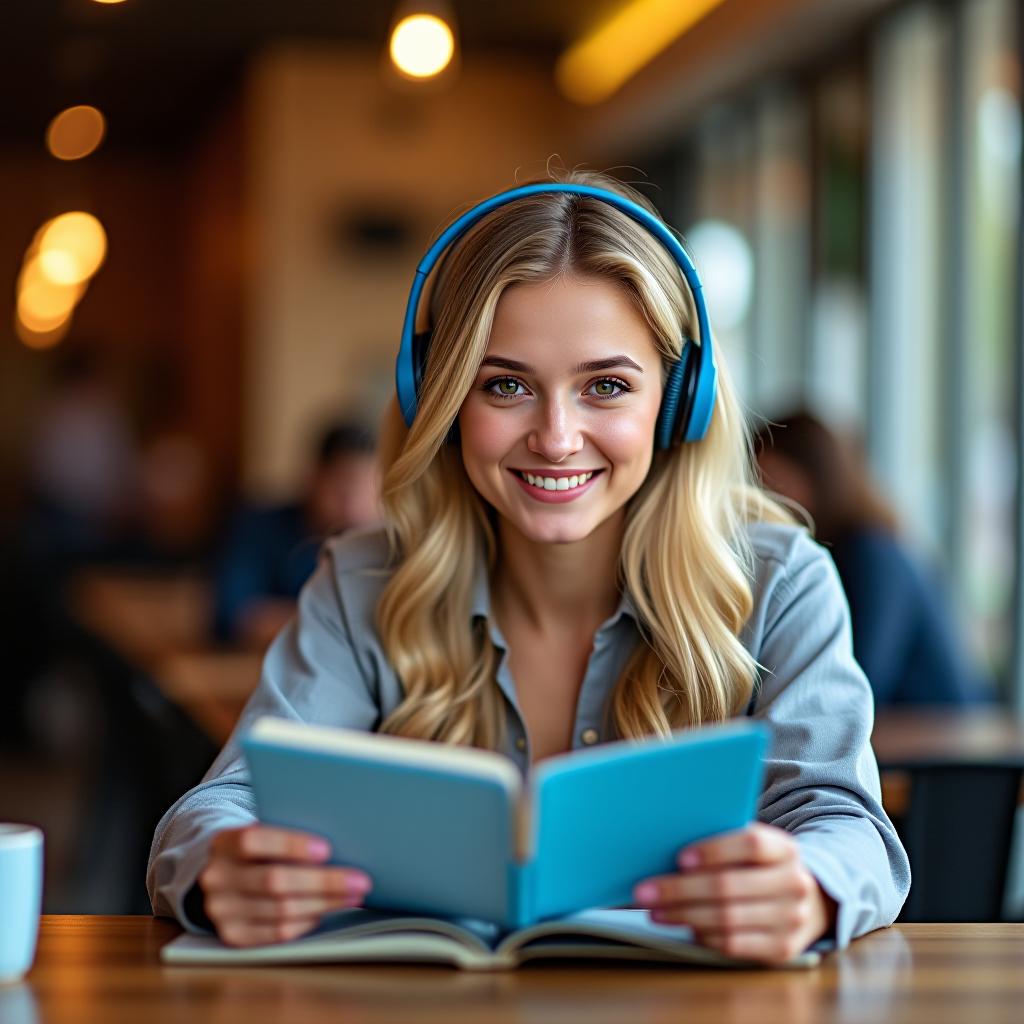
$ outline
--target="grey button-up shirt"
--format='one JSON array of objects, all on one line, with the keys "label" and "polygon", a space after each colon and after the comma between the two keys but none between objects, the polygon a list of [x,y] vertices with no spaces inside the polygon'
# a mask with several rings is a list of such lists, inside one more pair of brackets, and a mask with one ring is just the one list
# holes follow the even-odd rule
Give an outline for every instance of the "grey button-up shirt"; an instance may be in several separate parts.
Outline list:
[{"label": "grey button-up shirt", "polygon": [[[831,558],[802,528],[757,522],[748,527],[756,558],[752,611],[740,641],[762,666],[748,713],[768,725],[773,735],[757,817],[791,832],[799,844],[804,863],[839,907],[835,938],[840,947],[859,934],[893,922],[910,888],[908,859],[880,803],[879,771],[869,742],[874,708],[869,684],[853,657],[848,608]],[[155,914],[176,916],[188,930],[203,931],[203,923],[189,916],[185,900],[206,860],[210,840],[215,831],[256,821],[254,799],[237,738],[261,715],[371,731],[404,700],[402,686],[383,652],[374,622],[375,606],[389,575],[385,536],[380,529],[353,532],[325,543],[317,570],[300,594],[297,615],[268,649],[260,682],[232,735],[203,780],[168,809],[157,828],[150,856],[148,886]],[[634,604],[624,592],[615,613],[597,630],[577,703],[572,743],[575,749],[616,738],[604,733],[604,712],[614,684],[639,638]],[[508,664],[507,645],[490,614],[489,584],[483,565],[477,575],[471,616],[487,618],[492,641],[501,653],[496,682],[507,700],[506,753],[525,774],[531,762],[529,741]]]}]

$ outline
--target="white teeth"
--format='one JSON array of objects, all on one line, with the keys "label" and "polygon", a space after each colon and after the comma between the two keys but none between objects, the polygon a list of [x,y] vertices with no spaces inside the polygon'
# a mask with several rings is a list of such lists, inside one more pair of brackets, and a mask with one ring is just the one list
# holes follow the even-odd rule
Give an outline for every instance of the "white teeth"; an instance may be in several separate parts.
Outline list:
[{"label": "white teeth", "polygon": [[573,489],[585,483],[593,476],[593,472],[567,477],[556,478],[539,476],[524,471],[523,475],[532,486],[549,491],[554,490],[563,491]]}]

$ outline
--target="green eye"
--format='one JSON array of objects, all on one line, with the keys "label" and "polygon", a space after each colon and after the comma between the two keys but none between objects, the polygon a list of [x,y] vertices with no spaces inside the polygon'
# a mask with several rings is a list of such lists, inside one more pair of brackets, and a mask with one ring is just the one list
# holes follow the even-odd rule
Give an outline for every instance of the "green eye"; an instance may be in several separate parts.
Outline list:
[{"label": "green eye", "polygon": [[593,390],[592,394],[599,399],[606,399],[617,398],[632,389],[624,382],[616,378],[603,378],[592,383],[591,387]]},{"label": "green eye", "polygon": [[489,379],[483,386],[483,390],[494,397],[508,399],[521,397],[520,388],[524,386],[518,379],[509,377]]}]

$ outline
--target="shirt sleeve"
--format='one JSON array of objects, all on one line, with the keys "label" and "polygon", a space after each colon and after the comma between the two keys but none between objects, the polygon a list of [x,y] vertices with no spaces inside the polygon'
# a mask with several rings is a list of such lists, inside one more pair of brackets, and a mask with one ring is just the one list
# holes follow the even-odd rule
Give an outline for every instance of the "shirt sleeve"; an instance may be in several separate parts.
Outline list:
[{"label": "shirt sleeve", "polygon": [[787,829],[797,839],[803,862],[838,907],[834,939],[838,947],[846,946],[852,938],[895,921],[910,888],[909,860],[881,804],[879,770],[869,741],[874,718],[871,689],[852,652],[849,612],[834,564],[823,549],[801,532],[769,601],[758,659],[763,669],[752,715],[770,725],[772,740],[758,813],[760,820]]},{"label": "shirt sleeve", "polygon": [[325,548],[316,571],[299,596],[297,615],[274,640],[264,660],[260,683],[247,704],[234,731],[201,783],[179,799],[164,815],[156,829],[149,860],[147,884],[154,914],[175,917],[191,932],[210,931],[192,889],[206,861],[211,837],[222,829],[247,825],[257,821],[254,799],[238,739],[263,714],[294,720],[368,730],[376,728],[379,712],[372,670],[358,655],[352,643],[350,625],[341,600],[333,559]]}]

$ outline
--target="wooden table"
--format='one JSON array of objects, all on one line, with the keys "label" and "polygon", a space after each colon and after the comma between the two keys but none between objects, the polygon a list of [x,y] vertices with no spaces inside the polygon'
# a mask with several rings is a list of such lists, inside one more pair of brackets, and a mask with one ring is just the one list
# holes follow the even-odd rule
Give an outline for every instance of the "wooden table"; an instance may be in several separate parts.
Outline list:
[{"label": "wooden table", "polygon": [[55,916],[43,918],[36,962],[25,983],[0,991],[0,1019],[5,1024],[140,1024],[162,1024],[173,1021],[254,1024],[272,1020],[296,1024],[318,1021],[346,1024],[407,1021],[453,1024],[457,1022],[592,1024],[698,1024],[740,1021],[756,1024],[809,1024],[820,1021],[920,1022],[924,1024],[1019,1024],[1024,1003],[1024,925],[906,925],[873,933],[812,971],[716,971],[658,965],[613,966],[606,963],[534,964],[514,972],[466,973],[443,967],[369,965],[256,968],[164,967],[157,958],[160,946],[179,932],[174,923],[143,917]]},{"label": "wooden table", "polygon": [[[1003,708],[990,707],[910,708],[877,712],[872,737],[872,744],[882,774],[883,804],[890,814],[899,815],[905,812],[909,799],[909,768],[928,764],[1024,764],[1024,721]],[[1020,802],[1024,806],[1024,784],[1021,785]]]},{"label": "wooden table", "polygon": [[130,663],[146,671],[167,697],[182,707],[216,744],[223,744],[229,736],[243,706],[259,682],[263,652],[214,648],[209,641],[212,600],[210,582],[192,573],[165,573],[97,568],[84,571],[74,580],[70,592],[71,609],[77,620]]},{"label": "wooden table", "polygon": [[878,711],[871,742],[881,766],[944,762],[979,763],[1024,762],[1024,719],[1016,717],[1005,709],[993,707],[910,708]]}]

